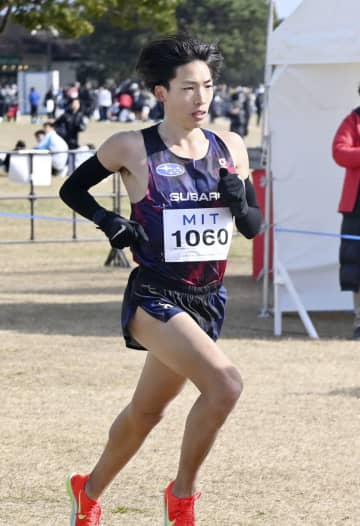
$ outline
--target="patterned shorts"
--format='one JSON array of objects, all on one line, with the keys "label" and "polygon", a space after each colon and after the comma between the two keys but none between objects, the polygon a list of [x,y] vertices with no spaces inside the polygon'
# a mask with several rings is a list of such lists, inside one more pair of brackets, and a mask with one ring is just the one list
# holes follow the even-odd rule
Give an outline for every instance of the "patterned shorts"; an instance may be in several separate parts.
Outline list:
[{"label": "patterned shorts", "polygon": [[122,305],[122,313],[121,317],[123,334],[127,347],[140,350],[147,350],[132,338],[128,328],[129,323],[139,305],[148,314],[165,323],[176,314],[184,312],[191,316],[200,327],[216,342],[223,324],[227,293],[225,288],[222,284],[197,287],[169,280],[160,276],[151,270],[140,267],[136,267],[130,274]]}]

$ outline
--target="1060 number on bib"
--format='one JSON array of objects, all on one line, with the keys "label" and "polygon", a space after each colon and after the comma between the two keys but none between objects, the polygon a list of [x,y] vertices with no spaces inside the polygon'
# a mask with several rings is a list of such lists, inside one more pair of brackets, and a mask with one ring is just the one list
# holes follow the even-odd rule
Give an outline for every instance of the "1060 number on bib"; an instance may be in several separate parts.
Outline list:
[{"label": "1060 number on bib", "polygon": [[232,216],[228,208],[202,208],[200,209],[165,209],[163,212],[164,234],[164,245],[165,261],[169,262],[226,260],[231,242],[233,226]]}]

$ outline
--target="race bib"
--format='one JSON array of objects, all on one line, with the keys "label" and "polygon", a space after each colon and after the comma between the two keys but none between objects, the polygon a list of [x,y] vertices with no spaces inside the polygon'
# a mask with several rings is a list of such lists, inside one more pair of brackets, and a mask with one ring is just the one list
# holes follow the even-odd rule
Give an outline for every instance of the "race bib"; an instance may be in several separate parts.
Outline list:
[{"label": "race bib", "polygon": [[231,242],[233,229],[233,222],[231,213],[229,208],[222,208],[180,209],[163,209],[164,241],[165,262],[182,262],[203,261],[226,260],[229,250]]}]

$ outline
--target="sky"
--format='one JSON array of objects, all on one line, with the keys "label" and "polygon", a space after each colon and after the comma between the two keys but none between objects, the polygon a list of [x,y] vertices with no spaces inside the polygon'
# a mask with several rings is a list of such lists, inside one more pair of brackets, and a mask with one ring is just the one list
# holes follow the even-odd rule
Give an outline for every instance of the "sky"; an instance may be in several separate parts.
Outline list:
[{"label": "sky", "polygon": [[300,4],[302,0],[274,0],[274,1],[279,18],[285,18],[291,14]]}]

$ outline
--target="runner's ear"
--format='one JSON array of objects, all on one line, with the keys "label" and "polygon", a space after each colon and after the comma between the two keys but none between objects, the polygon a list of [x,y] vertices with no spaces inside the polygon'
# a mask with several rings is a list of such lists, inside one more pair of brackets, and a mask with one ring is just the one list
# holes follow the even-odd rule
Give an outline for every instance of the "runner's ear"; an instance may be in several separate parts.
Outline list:
[{"label": "runner's ear", "polygon": [[154,94],[157,99],[161,102],[164,102],[166,95],[166,89],[164,86],[160,85],[156,85],[154,89]]}]

